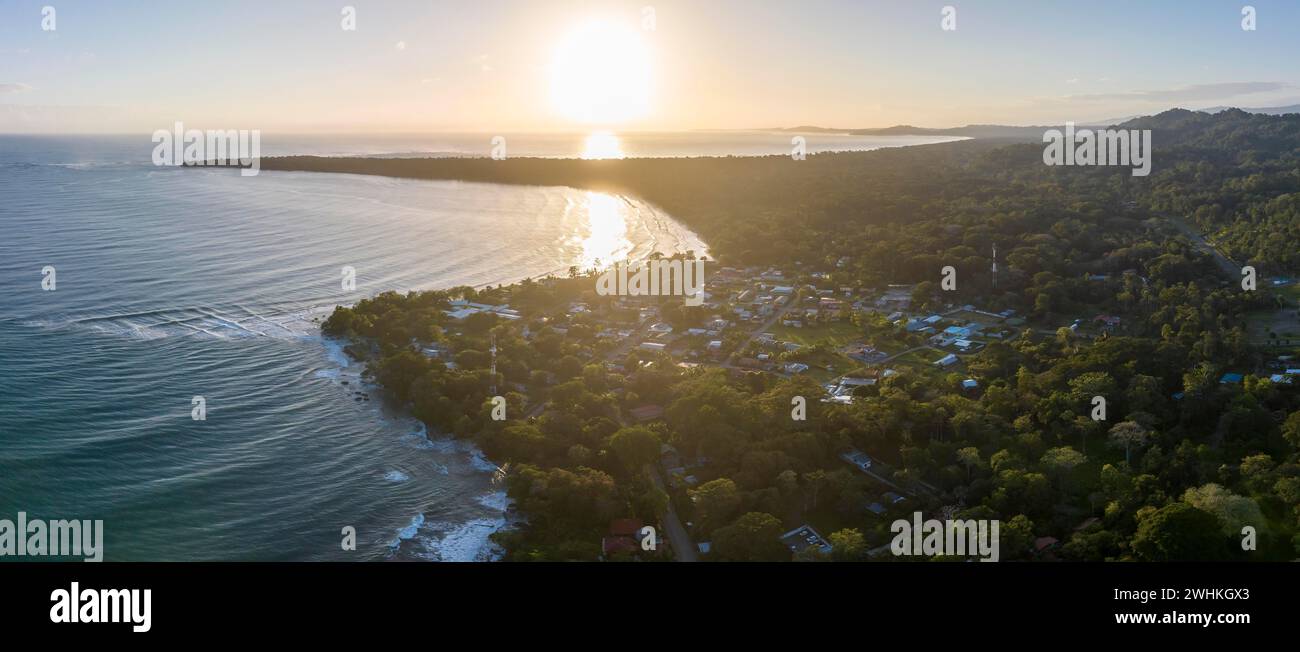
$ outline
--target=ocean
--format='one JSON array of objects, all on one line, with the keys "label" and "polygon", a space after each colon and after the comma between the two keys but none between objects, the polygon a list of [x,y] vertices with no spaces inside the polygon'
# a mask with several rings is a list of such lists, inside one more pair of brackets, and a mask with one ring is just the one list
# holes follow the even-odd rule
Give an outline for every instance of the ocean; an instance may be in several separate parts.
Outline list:
[{"label": "ocean", "polygon": [[[385,291],[501,284],[594,264],[690,250],[707,255],[707,244],[663,212],[639,200],[571,189],[389,179],[365,176],[272,172],[242,178],[236,170],[160,168],[149,163],[153,143],[144,136],[0,136],[0,518],[103,519],[106,560],[491,560],[499,553],[488,538],[513,519],[494,464],[469,444],[425,429],[364,382],[337,343],[321,338],[318,324],[334,307]],[[488,155],[491,135],[262,137],[263,154],[410,156]],[[789,153],[789,134],[695,132],[617,137],[622,155],[647,156]],[[585,136],[508,135],[511,156],[581,156],[592,148]],[[911,145],[947,139],[808,136],[809,152]],[[343,528],[356,529],[356,551],[342,550]],[[341,269],[355,269],[355,291],[343,290]],[[191,418],[195,396],[205,402],[206,420]]]}]

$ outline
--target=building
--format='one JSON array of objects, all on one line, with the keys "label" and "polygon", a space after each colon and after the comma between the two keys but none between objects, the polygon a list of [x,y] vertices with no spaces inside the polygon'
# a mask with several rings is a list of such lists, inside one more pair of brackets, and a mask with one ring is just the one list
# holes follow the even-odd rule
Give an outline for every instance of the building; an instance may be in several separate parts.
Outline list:
[{"label": "building", "polygon": [[840,454],[840,458],[852,465],[865,472],[871,468],[873,461],[868,455],[855,449],[850,450]]},{"label": "building", "polygon": [[934,363],[936,366],[945,367],[951,366],[960,361],[955,354],[947,354]]},{"label": "building", "polygon": [[831,545],[809,525],[804,525],[788,532],[780,537],[781,542],[787,546],[793,554],[798,554],[813,547],[826,555],[832,551]]}]

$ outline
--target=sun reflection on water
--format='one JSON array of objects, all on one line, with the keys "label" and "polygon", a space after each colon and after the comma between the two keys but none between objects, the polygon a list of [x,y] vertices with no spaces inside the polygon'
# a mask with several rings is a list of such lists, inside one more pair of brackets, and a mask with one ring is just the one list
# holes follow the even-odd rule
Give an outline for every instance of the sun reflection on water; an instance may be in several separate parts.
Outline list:
[{"label": "sun reflection on water", "polygon": [[590,191],[586,193],[589,233],[582,243],[581,265],[583,269],[609,266],[627,256],[632,247],[628,237],[627,204],[621,197]]}]

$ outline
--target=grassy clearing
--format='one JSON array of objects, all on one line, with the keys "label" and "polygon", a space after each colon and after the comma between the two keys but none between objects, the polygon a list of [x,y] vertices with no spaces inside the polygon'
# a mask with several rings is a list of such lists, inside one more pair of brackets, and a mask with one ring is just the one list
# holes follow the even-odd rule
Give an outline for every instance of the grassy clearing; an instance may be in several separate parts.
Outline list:
[{"label": "grassy clearing", "polygon": [[785,341],[792,342],[805,346],[812,346],[819,343],[823,343],[838,348],[859,340],[863,339],[863,332],[861,328],[847,321],[820,323],[797,328],[780,325],[775,326],[770,330],[776,338]]}]

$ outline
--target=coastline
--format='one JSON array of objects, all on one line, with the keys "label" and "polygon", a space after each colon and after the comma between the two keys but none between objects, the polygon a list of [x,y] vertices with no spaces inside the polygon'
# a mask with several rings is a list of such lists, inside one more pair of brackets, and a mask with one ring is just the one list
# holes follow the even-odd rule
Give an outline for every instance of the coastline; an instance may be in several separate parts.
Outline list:
[{"label": "coastline", "polygon": [[[357,382],[363,391],[348,389],[348,396],[369,402],[372,397],[393,406],[418,426],[418,430],[406,436],[421,440],[413,445],[446,453],[454,452],[467,456],[471,465],[480,472],[493,477],[492,483],[499,491],[478,496],[474,501],[497,514],[491,518],[473,518],[461,523],[431,523],[424,512],[416,513],[407,524],[396,529],[385,560],[396,561],[410,541],[418,539],[423,531],[437,527],[441,533],[436,558],[419,551],[409,551],[410,556],[430,561],[483,562],[501,561],[508,550],[494,539],[494,535],[517,529],[529,521],[504,489],[506,466],[491,458],[473,439],[420,420],[414,413],[410,402],[402,402],[380,384],[366,379],[365,374],[373,357],[356,357],[349,349],[357,340],[326,334],[321,329],[322,324],[336,309],[353,307],[357,302],[339,304],[312,320],[327,356],[341,366],[339,376]],[[636,231],[645,238],[630,242],[628,260],[643,261],[653,254],[678,255],[689,251],[707,257],[710,252],[704,239],[664,209],[627,193],[610,194],[624,208],[628,232]],[[517,287],[522,282],[562,277],[570,268],[561,266],[542,275],[522,276],[475,284],[472,289]],[[413,286],[410,292],[436,292],[452,289],[438,284]]]}]

